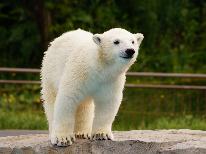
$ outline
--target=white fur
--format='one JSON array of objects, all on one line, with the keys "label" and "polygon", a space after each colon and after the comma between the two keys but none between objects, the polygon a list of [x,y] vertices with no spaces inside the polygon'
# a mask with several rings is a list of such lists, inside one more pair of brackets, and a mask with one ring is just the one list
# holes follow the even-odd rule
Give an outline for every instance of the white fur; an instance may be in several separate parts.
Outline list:
[{"label": "white fur", "polygon": [[[123,29],[115,28],[100,34],[92,35],[94,34],[79,29],[65,33],[51,42],[51,45],[46,52],[43,60],[41,72],[42,86],[42,97],[44,101],[44,106],[49,125],[49,130],[51,142],[59,146],[65,146],[71,144],[75,138],[75,133],[77,137],[89,138],[92,134],[94,139],[111,139],[113,138],[111,130],[112,124],[117,113],[122,99],[122,93],[125,82],[125,73],[134,62],[138,54],[139,46],[144,36],[141,33],[133,34]],[[126,59],[120,57],[125,55],[125,49],[131,48],[135,50],[134,58]],[[113,42],[118,39],[121,44],[115,45]],[[133,40],[135,43],[131,44]]]}]

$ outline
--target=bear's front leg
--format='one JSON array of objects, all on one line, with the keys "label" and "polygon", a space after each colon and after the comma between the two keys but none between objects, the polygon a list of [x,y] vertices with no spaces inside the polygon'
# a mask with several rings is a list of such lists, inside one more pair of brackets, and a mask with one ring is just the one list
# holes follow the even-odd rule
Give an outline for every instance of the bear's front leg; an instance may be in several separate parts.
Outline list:
[{"label": "bear's front leg", "polygon": [[51,138],[51,142],[53,145],[62,146],[66,146],[70,145],[74,142],[75,138],[74,134],[75,114],[76,109],[79,104],[78,103],[80,102],[79,93],[77,96],[74,92],[76,91],[71,89],[70,90],[66,90],[63,88],[58,91],[58,92],[54,108],[54,116]]},{"label": "bear's front leg", "polygon": [[122,91],[123,87],[121,85],[113,86],[111,84],[108,86],[104,85],[96,94],[94,98],[95,108],[95,115],[93,123],[92,134],[92,138],[95,140],[104,140],[106,139],[111,140],[113,139],[112,128],[112,124],[118,111],[122,98]]}]

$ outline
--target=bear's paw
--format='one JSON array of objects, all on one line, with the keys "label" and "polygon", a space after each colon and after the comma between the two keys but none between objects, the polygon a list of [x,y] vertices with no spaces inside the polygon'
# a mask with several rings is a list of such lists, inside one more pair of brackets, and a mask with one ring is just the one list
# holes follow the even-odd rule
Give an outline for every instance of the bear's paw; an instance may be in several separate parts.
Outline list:
[{"label": "bear's paw", "polygon": [[51,142],[53,145],[60,146],[62,147],[71,145],[75,140],[75,136],[72,134],[68,135],[70,134],[67,135],[61,134],[56,135],[58,134],[54,135],[51,135]]}]

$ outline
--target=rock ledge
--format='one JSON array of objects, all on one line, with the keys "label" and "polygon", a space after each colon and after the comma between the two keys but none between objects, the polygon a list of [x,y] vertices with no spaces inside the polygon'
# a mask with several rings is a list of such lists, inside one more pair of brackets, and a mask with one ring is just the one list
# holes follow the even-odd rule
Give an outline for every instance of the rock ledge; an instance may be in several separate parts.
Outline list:
[{"label": "rock ledge", "polygon": [[206,153],[206,131],[190,130],[183,129],[181,130],[154,130],[156,131],[148,130],[119,131],[114,132],[115,140],[113,141],[96,141],[82,140],[78,140],[71,146],[65,148],[55,147],[50,144],[47,134],[33,134],[16,136],[0,137],[0,154],[18,153],[19,154],[27,153],[31,154],[36,153],[44,154],[62,153],[69,153],[73,154],[78,153],[82,154],[92,153],[97,154],[101,153],[110,154],[125,154],[130,153],[128,154],[145,153],[143,154],[152,153],[160,153],[167,154],[171,153],[184,154],[191,154],[196,153],[201,154]]}]

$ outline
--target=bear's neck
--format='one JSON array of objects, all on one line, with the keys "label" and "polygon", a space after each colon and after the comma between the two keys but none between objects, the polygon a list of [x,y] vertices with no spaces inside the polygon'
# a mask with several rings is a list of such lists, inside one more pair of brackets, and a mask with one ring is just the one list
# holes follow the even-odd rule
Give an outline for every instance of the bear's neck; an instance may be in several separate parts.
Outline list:
[{"label": "bear's neck", "polygon": [[97,57],[97,64],[95,65],[97,72],[95,72],[99,75],[97,76],[101,76],[102,79],[111,79],[118,78],[120,76],[125,75],[127,70],[128,70],[127,67],[122,66],[118,64],[116,64],[114,60],[108,58],[106,54],[105,55],[103,51],[102,53],[100,48],[98,52],[96,59]]}]

